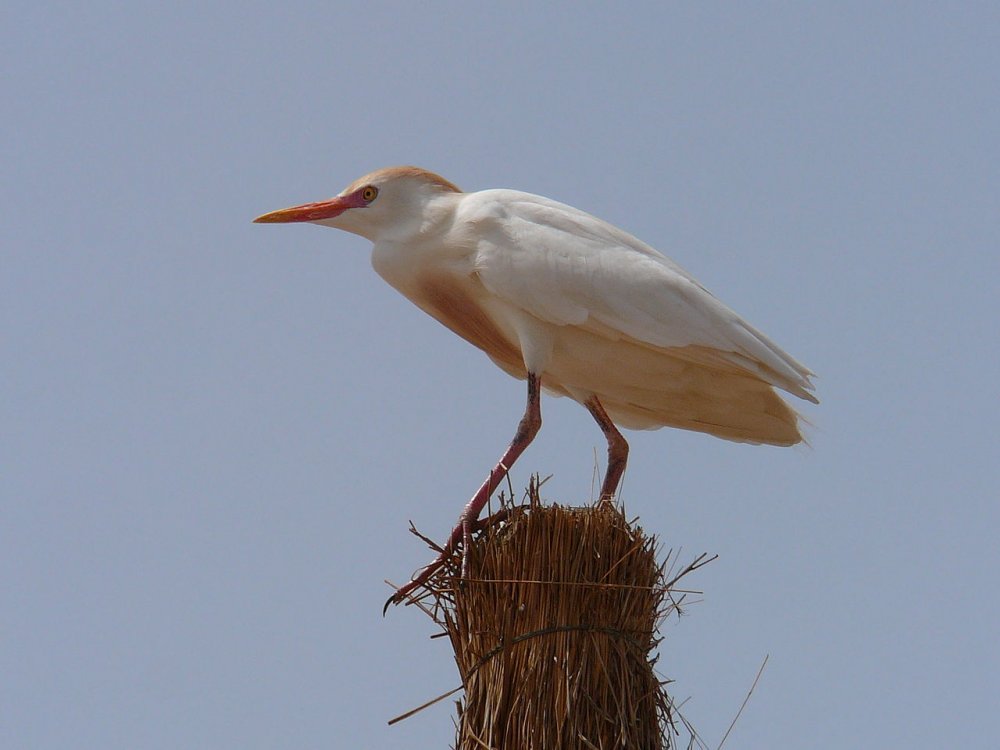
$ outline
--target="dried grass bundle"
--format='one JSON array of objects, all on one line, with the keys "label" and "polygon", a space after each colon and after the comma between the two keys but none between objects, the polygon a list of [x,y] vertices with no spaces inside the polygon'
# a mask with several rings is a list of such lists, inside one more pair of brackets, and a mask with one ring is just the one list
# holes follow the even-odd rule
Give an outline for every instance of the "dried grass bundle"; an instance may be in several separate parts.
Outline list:
[{"label": "dried grass bundle", "polygon": [[658,624],[684,597],[674,597],[671,589],[684,574],[709,561],[702,555],[667,582],[667,561],[659,565],[655,538],[646,536],[637,525],[628,523],[621,511],[608,505],[580,508],[540,505],[536,481],[529,489],[528,505],[502,507],[473,539],[468,580],[461,580],[461,554],[429,584],[435,607],[426,609],[444,627],[451,641],[466,692],[458,707],[458,750],[539,750],[638,748],[653,750],[672,747],[674,734],[669,698],[654,671]]}]

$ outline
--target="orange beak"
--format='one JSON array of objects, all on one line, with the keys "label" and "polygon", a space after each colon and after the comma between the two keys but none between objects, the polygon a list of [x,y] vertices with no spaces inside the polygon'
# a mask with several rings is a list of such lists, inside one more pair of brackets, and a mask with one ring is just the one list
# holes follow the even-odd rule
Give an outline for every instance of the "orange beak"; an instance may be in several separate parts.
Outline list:
[{"label": "orange beak", "polygon": [[354,195],[335,197],[325,201],[310,203],[283,209],[264,214],[254,219],[254,223],[282,223],[309,222],[337,217],[345,211],[351,208],[362,207],[367,204]]}]

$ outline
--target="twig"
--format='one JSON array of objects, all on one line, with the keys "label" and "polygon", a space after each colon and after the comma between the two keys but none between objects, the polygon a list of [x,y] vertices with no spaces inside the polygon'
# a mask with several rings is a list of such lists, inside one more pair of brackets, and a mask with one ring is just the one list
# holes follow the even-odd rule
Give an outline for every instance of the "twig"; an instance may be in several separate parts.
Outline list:
[{"label": "twig", "polygon": [[740,716],[743,710],[750,698],[760,678],[769,658],[769,653],[765,657],[749,690],[738,711],[718,746],[717,750],[721,750],[725,742]]},{"label": "twig", "polygon": [[406,719],[428,707],[442,700],[447,698],[463,689],[462,685],[457,687],[437,697],[430,700],[419,706],[414,708],[407,712],[392,719],[387,722],[388,725],[392,725]]}]

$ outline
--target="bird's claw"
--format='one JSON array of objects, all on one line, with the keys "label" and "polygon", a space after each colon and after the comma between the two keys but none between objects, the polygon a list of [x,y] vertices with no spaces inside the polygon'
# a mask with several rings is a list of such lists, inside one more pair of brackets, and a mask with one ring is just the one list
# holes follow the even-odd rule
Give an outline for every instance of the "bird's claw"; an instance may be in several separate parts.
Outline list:
[{"label": "bird's claw", "polygon": [[386,601],[383,607],[382,613],[384,618],[390,606],[402,604],[406,601],[409,594],[422,582],[415,579],[409,582],[405,585],[397,589]]},{"label": "bird's claw", "polygon": [[426,584],[433,576],[445,563],[445,551],[440,556],[422,569],[409,582],[398,588],[388,599],[383,608],[383,617],[386,614],[390,605],[398,605],[404,603],[412,593],[418,588]]},{"label": "bird's claw", "polygon": [[388,609],[391,605],[400,604],[401,599],[397,597],[397,593],[393,593],[386,601],[383,607],[382,614],[384,618],[387,613]]}]

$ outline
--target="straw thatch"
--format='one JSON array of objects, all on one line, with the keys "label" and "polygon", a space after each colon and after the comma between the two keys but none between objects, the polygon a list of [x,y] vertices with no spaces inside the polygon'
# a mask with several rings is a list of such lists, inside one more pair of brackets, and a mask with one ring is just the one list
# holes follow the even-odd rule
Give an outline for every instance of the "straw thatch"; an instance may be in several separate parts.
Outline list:
[{"label": "straw thatch", "polygon": [[656,541],[609,504],[578,508],[539,504],[536,481],[529,490],[529,504],[513,507],[506,503],[473,538],[467,578],[461,578],[461,553],[455,553],[449,566],[428,583],[430,607],[423,607],[447,630],[466,694],[458,706],[457,750],[543,750],[635,748],[654,750],[673,747],[674,731],[670,700],[654,670],[658,623],[684,598],[672,588],[680,577],[708,561],[703,555],[674,576],[657,559]]}]

